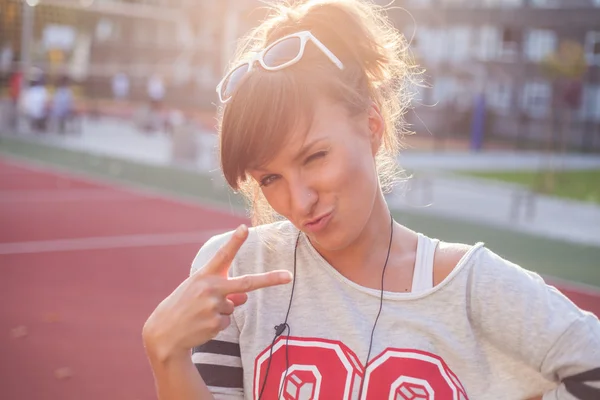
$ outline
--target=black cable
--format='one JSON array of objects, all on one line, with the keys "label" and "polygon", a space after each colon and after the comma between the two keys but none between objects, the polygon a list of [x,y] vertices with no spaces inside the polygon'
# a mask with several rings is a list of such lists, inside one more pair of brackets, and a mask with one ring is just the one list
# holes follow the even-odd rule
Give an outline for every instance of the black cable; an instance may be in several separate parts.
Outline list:
[{"label": "black cable", "polygon": [[266,385],[266,381],[268,377],[271,364],[272,355],[273,347],[278,336],[276,334],[272,341],[270,348],[269,359],[266,370],[265,376],[259,396],[259,400],[261,399]]},{"label": "black cable", "polygon": [[[377,323],[382,311],[384,290],[384,279],[385,273],[391,250],[391,246],[393,237],[393,225],[394,221],[392,216],[390,212],[391,224],[391,229],[389,245],[385,263],[382,271],[381,282],[380,303],[378,313],[375,320],[374,324],[372,328],[367,358],[365,363],[363,364],[365,369],[366,369],[370,360],[375,329],[376,329]],[[359,394],[359,399],[362,398],[363,385],[365,380],[363,375],[363,379],[361,379],[361,382]]]},{"label": "black cable", "polygon": [[[272,357],[273,347],[277,338],[287,329],[285,356],[286,362],[285,375],[280,388],[278,398],[281,398],[281,395],[289,367],[289,360],[288,349],[289,337],[291,334],[291,329],[287,321],[290,313],[296,281],[297,263],[297,250],[301,232],[299,232],[297,238],[294,252],[293,279],[291,294],[285,319],[283,323],[275,326],[275,334],[270,348],[269,359],[259,396],[257,400],[261,400],[269,374]],[[385,262],[382,271],[381,282],[380,301],[379,308],[371,333],[368,353],[366,363],[364,364],[365,368],[370,360],[375,330],[382,311],[383,303],[385,273],[391,251],[391,246],[393,238],[393,227],[394,219],[390,212],[391,226],[390,239]],[[364,377],[362,378],[359,394],[359,398],[361,398],[363,389]]]},{"label": "black cable", "polygon": [[289,361],[288,348],[289,338],[291,334],[291,329],[290,327],[287,323],[285,324],[288,330],[288,334],[286,335],[285,354],[285,365],[286,365],[284,378],[283,378],[282,382],[283,382],[280,388],[278,396],[278,399],[281,399],[282,392],[285,384],[289,367]]},{"label": "black cable", "polygon": [[283,325],[287,325],[288,318],[290,313],[294,292],[296,280],[297,264],[297,252],[301,231],[299,231],[296,242],[295,247],[294,253],[293,274],[293,280],[290,298],[286,315]]},{"label": "black cable", "polygon": [[[287,323],[292,304],[296,280],[297,264],[297,250],[301,232],[299,231],[296,242],[294,252],[293,275],[293,281],[287,312],[283,323],[275,326],[275,334],[270,347],[269,359],[258,399],[261,400],[269,374],[272,357],[273,347],[277,338],[287,329],[288,333],[286,336],[285,352],[286,360],[286,366],[285,373],[286,375],[283,380],[284,383],[287,376],[287,371],[289,367],[288,348],[289,338],[291,331],[289,324]],[[284,389],[282,384],[278,398],[281,398],[281,389]]]}]

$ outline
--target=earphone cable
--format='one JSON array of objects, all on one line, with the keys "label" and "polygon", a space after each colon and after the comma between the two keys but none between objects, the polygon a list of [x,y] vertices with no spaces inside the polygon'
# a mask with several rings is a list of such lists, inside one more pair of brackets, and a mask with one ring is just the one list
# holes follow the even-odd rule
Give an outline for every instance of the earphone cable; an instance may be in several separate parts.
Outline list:
[{"label": "earphone cable", "polygon": [[[296,280],[297,266],[297,250],[301,233],[299,230],[296,242],[294,252],[293,275],[293,280],[289,303],[285,318],[284,323],[274,326],[275,334],[270,347],[269,359],[259,395],[258,400],[261,400],[269,374],[272,357],[273,347],[277,338],[287,329],[285,355],[286,364],[284,382],[289,368],[288,346],[291,329],[287,322],[290,312],[292,304]],[[283,388],[283,384],[280,389],[279,398],[281,397],[281,391]]]},{"label": "earphone cable", "polygon": [[[384,281],[385,273],[389,258],[391,250],[391,246],[393,237],[393,225],[394,221],[393,217],[390,212],[391,224],[391,229],[389,245],[385,263],[382,271],[381,282],[380,301],[378,313],[372,328],[367,358],[364,367],[367,368],[369,362],[373,344],[374,334],[377,324],[379,318],[381,314],[383,305],[384,289]],[[364,381],[364,377],[362,378],[359,393],[359,399],[363,398],[362,397],[363,385]]]}]

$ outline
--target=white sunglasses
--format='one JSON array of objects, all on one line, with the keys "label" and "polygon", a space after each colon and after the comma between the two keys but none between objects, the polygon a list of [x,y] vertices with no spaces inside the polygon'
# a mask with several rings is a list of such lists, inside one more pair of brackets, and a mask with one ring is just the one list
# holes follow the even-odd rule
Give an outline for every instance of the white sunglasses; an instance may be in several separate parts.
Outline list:
[{"label": "white sunglasses", "polygon": [[227,103],[231,98],[234,91],[241,80],[252,68],[257,60],[263,69],[269,71],[277,71],[283,69],[299,62],[303,57],[306,45],[309,40],[319,48],[340,70],[344,69],[343,63],[320,41],[310,31],[302,31],[285,36],[279,39],[260,52],[256,54],[248,61],[244,62],[233,69],[225,76],[217,86],[216,90],[222,103]]}]

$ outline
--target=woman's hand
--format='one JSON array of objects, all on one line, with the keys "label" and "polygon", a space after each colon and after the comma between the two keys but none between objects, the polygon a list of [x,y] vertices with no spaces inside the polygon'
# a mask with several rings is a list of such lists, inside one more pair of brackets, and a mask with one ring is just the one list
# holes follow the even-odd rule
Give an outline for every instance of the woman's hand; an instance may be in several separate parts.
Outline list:
[{"label": "woman's hand", "polygon": [[161,363],[173,357],[189,357],[190,349],[205,343],[213,338],[230,324],[230,317],[235,307],[247,302],[247,292],[266,287],[288,283],[293,279],[290,271],[275,271],[259,274],[228,278],[228,271],[235,256],[248,235],[248,228],[243,225],[237,229],[228,242],[223,245],[209,262],[197,272],[184,281],[176,290],[160,303],[145,323],[143,330],[143,338],[147,352]]}]

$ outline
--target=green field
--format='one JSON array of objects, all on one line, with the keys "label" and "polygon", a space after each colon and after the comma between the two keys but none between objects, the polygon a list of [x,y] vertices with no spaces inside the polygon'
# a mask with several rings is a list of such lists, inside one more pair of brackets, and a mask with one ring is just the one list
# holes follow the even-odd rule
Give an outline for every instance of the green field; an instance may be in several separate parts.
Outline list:
[{"label": "green field", "polygon": [[[565,198],[600,204],[600,170],[575,170],[556,172],[554,176],[554,187],[549,190],[547,194]],[[519,184],[526,186],[537,192],[543,192],[542,186],[544,177],[540,173],[533,171],[493,171],[489,172],[466,172],[463,174],[477,177]]]},{"label": "green field", "polygon": [[[415,230],[443,240],[469,243],[484,242],[490,248],[502,256],[529,269],[541,274],[600,287],[600,247],[573,244],[479,224],[413,212],[395,211],[395,217],[398,221]],[[25,159],[100,178],[114,183],[147,188],[174,196],[190,199],[200,204],[214,205],[238,212],[243,212],[243,201],[220,184],[214,185],[210,177],[195,171],[172,167],[163,167],[151,166],[129,161],[72,151],[13,138],[0,137],[0,152],[10,156]]]}]

